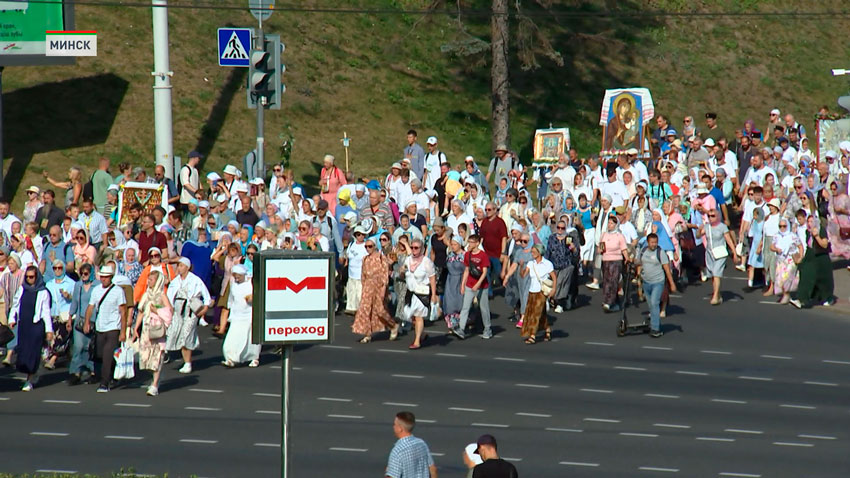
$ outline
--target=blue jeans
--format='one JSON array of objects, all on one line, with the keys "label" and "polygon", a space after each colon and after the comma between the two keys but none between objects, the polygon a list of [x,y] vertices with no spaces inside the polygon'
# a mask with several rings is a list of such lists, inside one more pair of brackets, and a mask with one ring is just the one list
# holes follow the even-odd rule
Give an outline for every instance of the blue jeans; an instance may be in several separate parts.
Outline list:
[{"label": "blue jeans", "polygon": [[651,283],[644,282],[643,285],[644,294],[650,311],[650,326],[653,331],[660,331],[660,309],[661,299],[665,283],[663,282]]},{"label": "blue jeans", "polygon": [[[501,283],[500,274],[501,276],[502,265],[499,257],[489,257],[490,267],[488,273],[488,283],[491,285],[488,289],[488,295],[491,299],[493,296],[493,285],[495,279],[499,279],[500,284]],[[502,284],[503,288],[506,285]]]}]

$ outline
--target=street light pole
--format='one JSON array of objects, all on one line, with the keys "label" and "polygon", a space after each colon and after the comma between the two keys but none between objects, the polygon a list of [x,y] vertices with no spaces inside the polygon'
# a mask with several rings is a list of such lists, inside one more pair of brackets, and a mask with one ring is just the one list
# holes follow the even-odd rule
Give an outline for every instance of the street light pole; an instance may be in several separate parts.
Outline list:
[{"label": "street light pole", "polygon": [[154,70],[151,74],[155,78],[154,87],[155,139],[155,155],[156,165],[165,167],[165,177],[174,179],[173,156],[172,108],[171,77],[174,73],[170,71],[169,56],[169,44],[167,0],[152,0],[153,35],[154,51]]}]

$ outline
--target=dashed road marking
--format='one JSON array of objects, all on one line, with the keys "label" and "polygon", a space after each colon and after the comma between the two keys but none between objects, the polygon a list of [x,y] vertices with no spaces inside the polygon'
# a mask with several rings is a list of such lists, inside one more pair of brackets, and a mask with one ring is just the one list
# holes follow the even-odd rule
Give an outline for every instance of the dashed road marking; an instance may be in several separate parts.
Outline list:
[{"label": "dashed road marking", "polygon": [[448,409],[453,411],[468,412],[478,413],[482,413],[486,410],[474,408],[454,407],[449,407]]},{"label": "dashed road marking", "polygon": [[194,439],[181,439],[178,441],[182,443],[203,444],[215,444],[219,442],[216,440]]},{"label": "dashed road marking", "polygon": [[398,378],[415,379],[422,379],[425,377],[421,375],[417,375],[397,374],[392,374],[392,377]]},{"label": "dashed road marking", "polygon": [[69,433],[61,432],[44,432],[34,431],[29,433],[31,434],[29,435],[36,436],[40,436],[61,437],[65,437],[69,436]]},{"label": "dashed road marking", "polygon": [[684,375],[699,376],[708,376],[709,374],[704,372],[686,371],[679,370],[674,373]]},{"label": "dashed road marking", "polygon": [[583,342],[588,345],[603,346],[613,346],[616,344],[612,343],[605,342],[585,341],[587,342]]},{"label": "dashed road marking", "polygon": [[327,344],[323,345],[320,345],[321,348],[335,349],[339,349],[348,350],[352,348],[351,346],[330,345]]},{"label": "dashed road marking", "polygon": [[833,364],[844,365],[850,365],[850,361],[832,360],[822,360],[823,363]]},{"label": "dashed road marking", "polygon": [[259,443],[254,443],[253,446],[262,447],[270,447],[279,448],[281,445],[278,443],[265,443],[257,442]]},{"label": "dashed road marking", "polygon": [[583,367],[587,365],[585,363],[571,362],[567,362],[557,361],[552,363],[555,365],[561,365],[570,366]]},{"label": "dashed road marking", "polygon": [[549,427],[544,429],[547,431],[559,432],[572,433],[581,433],[584,431],[580,429],[578,429],[558,428],[554,427]]},{"label": "dashed road marking", "polygon": [[464,354],[446,353],[444,353],[440,352],[442,353],[437,353],[434,355],[445,357],[464,358],[468,356]]},{"label": "dashed road marking", "polygon": [[773,378],[766,377],[748,376],[738,376],[738,378],[743,380],[760,381],[773,381]]},{"label": "dashed road marking", "polygon": [[494,357],[494,360],[504,361],[515,362],[524,362],[527,360],[523,358],[505,357]]},{"label": "dashed road marking", "polygon": [[186,406],[188,407],[184,407],[185,410],[196,411],[208,411],[212,412],[221,411],[221,408],[207,407]]},{"label": "dashed road marking", "polygon": [[72,400],[61,400],[47,399],[42,401],[44,402],[42,403],[57,404],[80,404],[81,402],[82,401]]},{"label": "dashed road marking", "polygon": [[807,439],[826,440],[837,440],[837,437],[831,436],[815,435],[803,434],[799,434],[798,437],[801,438]]},{"label": "dashed road marking", "polygon": [[103,437],[106,439],[123,440],[137,441],[142,440],[144,439],[144,437],[138,436],[134,436],[112,435],[107,435]]},{"label": "dashed road marking", "polygon": [[598,467],[601,465],[597,463],[582,462],[562,461],[558,463],[561,465],[571,466],[588,467]]},{"label": "dashed road marking", "polygon": [[453,381],[461,383],[471,383],[480,384],[487,383],[487,381],[485,380],[471,379],[453,379]]},{"label": "dashed road marking", "polygon": [[416,422],[419,423],[426,423],[430,424],[437,423],[437,421],[432,419],[424,419],[416,418]]},{"label": "dashed road marking", "polygon": [[784,360],[793,360],[793,357],[789,356],[775,355],[765,354],[761,354],[760,357],[769,359]]},{"label": "dashed road marking", "polygon": [[364,417],[365,416],[355,415],[333,414],[328,414],[327,417],[330,418],[351,419],[363,419]]},{"label": "dashed road marking", "polygon": [[670,468],[654,467],[646,466],[642,466],[638,468],[638,469],[642,471],[650,471],[661,472],[678,473],[680,469]]},{"label": "dashed road marking", "polygon": [[335,369],[330,371],[331,373],[344,374],[358,375],[362,375],[364,373],[361,371],[341,370],[339,370]]},{"label": "dashed road marking", "polygon": [[332,447],[329,448],[330,451],[349,452],[353,452],[364,453],[368,451],[368,449],[356,448],[333,447]]},{"label": "dashed road marking", "polygon": [[701,441],[723,442],[734,442],[737,441],[733,438],[711,437],[696,437],[696,440]]},{"label": "dashed road marking", "polygon": [[203,393],[221,393],[225,392],[223,390],[213,389],[208,389],[190,388],[189,391]]},{"label": "dashed road marking", "polygon": [[736,404],[746,404],[749,402],[741,400],[721,399],[720,399],[715,398],[710,400],[713,402],[719,403]]},{"label": "dashed road marking", "polygon": [[274,393],[253,393],[252,395],[254,396],[263,397],[280,398],[281,396],[280,394]]},{"label": "dashed road marking", "polygon": [[690,429],[691,427],[690,425],[672,424],[656,423],[652,426],[664,428],[681,429]]},{"label": "dashed road marking", "polygon": [[762,475],[758,474],[743,473],[731,472],[719,472],[718,476],[730,477],[745,478],[761,478]]},{"label": "dashed road marking", "polygon": [[592,418],[584,418],[583,421],[593,422],[606,423],[621,423],[621,421],[620,420],[612,419]]},{"label": "dashed road marking", "polygon": [[789,442],[773,442],[773,445],[779,446],[800,447],[804,447],[808,448],[810,447],[814,447],[814,444],[809,443]]},{"label": "dashed road marking", "polygon": [[472,426],[490,428],[509,428],[509,424],[503,424],[481,423],[475,422],[470,425]]},{"label": "dashed road marking", "polygon": [[550,385],[540,384],[539,384],[518,383],[514,386],[528,388],[533,388],[546,389],[550,388]]},{"label": "dashed road marking", "polygon": [[152,404],[127,403],[119,403],[121,402],[113,404],[115,406],[123,407],[140,408],[148,408],[152,407]]},{"label": "dashed road marking", "polygon": [[352,400],[353,399],[344,398],[324,397],[319,397],[316,399],[321,401],[342,402],[351,402]]},{"label": "dashed road marking", "polygon": [[549,414],[532,413],[526,412],[517,412],[516,415],[519,416],[529,417],[542,418],[550,418],[553,416]]},{"label": "dashed road marking", "polygon": [[281,411],[271,410],[256,410],[255,413],[259,414],[276,415],[280,415],[281,413]]},{"label": "dashed road marking", "polygon": [[642,346],[643,349],[654,350],[671,351],[674,349],[670,347],[658,346]]},{"label": "dashed road marking", "polygon": [[781,404],[780,407],[783,408],[803,409],[806,410],[814,410],[817,408],[814,406],[803,405],[793,404]]},{"label": "dashed road marking", "polygon": [[417,407],[420,405],[412,403],[391,402],[383,402],[383,405],[391,406],[406,407]]},{"label": "dashed road marking", "polygon": [[647,369],[642,367],[619,366],[616,366],[613,368],[618,370],[637,371],[647,371]]},{"label": "dashed road marking", "polygon": [[380,348],[382,349],[378,349],[379,352],[392,353],[407,353],[410,351],[406,350],[386,349]]},{"label": "dashed road marking", "polygon": [[645,393],[644,396],[649,397],[655,398],[672,399],[678,399],[681,397],[678,395],[656,394],[650,393]]},{"label": "dashed road marking", "polygon": [[732,352],[727,351],[709,350],[700,350],[700,353],[708,354],[721,355],[732,355]]},{"label": "dashed road marking", "polygon": [[512,462],[521,462],[522,460],[522,458],[504,457],[502,457],[504,460]]},{"label": "dashed road marking", "polygon": [[647,438],[656,438],[660,435],[656,434],[646,433],[624,432],[620,432],[619,435],[624,436],[636,437]]},{"label": "dashed road marking", "polygon": [[836,387],[840,385],[837,383],[830,382],[810,381],[809,381],[802,382],[807,385],[823,386]]},{"label": "dashed road marking", "polygon": [[728,433],[749,434],[756,435],[760,435],[764,433],[765,432],[758,430],[738,429],[730,428],[723,430]]},{"label": "dashed road marking", "polygon": [[579,391],[590,393],[594,393],[611,394],[615,392],[611,390],[599,389],[593,389],[583,388]]}]

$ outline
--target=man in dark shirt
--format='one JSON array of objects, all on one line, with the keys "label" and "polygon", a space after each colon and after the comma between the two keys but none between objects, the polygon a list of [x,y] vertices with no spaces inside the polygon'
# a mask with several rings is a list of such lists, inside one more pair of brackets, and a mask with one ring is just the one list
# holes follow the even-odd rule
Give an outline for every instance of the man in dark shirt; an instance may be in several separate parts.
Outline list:
[{"label": "man in dark shirt", "polygon": [[438,209],[437,214],[441,216],[447,215],[449,210],[446,206],[446,184],[448,179],[447,174],[450,170],[450,164],[446,162],[441,164],[441,175],[436,183],[434,188],[437,193],[437,205]]},{"label": "man in dark shirt", "polygon": [[477,439],[477,445],[476,454],[479,455],[484,462],[474,467],[472,477],[475,478],[518,478],[518,473],[514,465],[502,459],[498,456],[496,439],[491,435],[483,435]]},{"label": "man in dark shirt", "polygon": [[495,203],[490,202],[485,205],[486,218],[483,221],[480,227],[479,234],[481,237],[484,250],[489,258],[490,262],[490,269],[489,280],[491,285],[490,290],[490,297],[493,297],[493,285],[496,279],[500,279],[502,270],[502,261],[508,257],[505,255],[508,232],[505,222],[498,215],[499,210]]},{"label": "man in dark shirt", "polygon": [[260,219],[254,210],[251,206],[251,198],[248,196],[244,196],[240,198],[242,206],[241,210],[236,213],[236,220],[241,225],[249,225],[253,228]]},{"label": "man in dark shirt", "polygon": [[39,208],[36,214],[35,221],[38,224],[40,236],[47,236],[49,229],[53,226],[61,226],[65,216],[65,214],[63,210],[55,206],[55,192],[49,189],[44,191],[43,196],[43,206]]}]

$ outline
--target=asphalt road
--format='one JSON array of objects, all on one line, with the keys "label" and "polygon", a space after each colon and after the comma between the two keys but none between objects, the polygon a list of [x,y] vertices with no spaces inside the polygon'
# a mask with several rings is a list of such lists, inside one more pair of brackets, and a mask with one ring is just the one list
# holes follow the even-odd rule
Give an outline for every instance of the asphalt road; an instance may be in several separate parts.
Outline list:
[{"label": "asphalt road", "polygon": [[[350,317],[337,317],[335,344],[299,347],[294,355],[291,398],[292,477],[380,477],[394,441],[391,426],[396,411],[412,410],[419,420],[414,433],[428,442],[443,477],[464,477],[461,449],[483,432],[496,435],[502,456],[514,461],[523,477],[725,476],[736,477],[846,477],[850,472],[850,317],[825,309],[802,311],[768,302],[759,293],[743,294],[741,279],[725,280],[725,303],[715,308],[707,304],[708,284],[690,288],[669,307],[661,340],[639,335],[616,338],[616,315],[600,311],[598,292],[581,291],[594,303],[556,316],[554,341],[524,346],[498,298],[495,307],[496,338],[486,341],[474,336],[462,341],[444,335],[444,324],[433,324],[425,348],[409,352],[409,335],[390,343],[383,334],[364,346],[349,332]],[[219,367],[220,342],[204,333],[203,352],[195,360],[195,371],[186,377],[176,373],[179,363],[168,364],[159,398],[144,396],[144,378],[106,394],[95,394],[95,386],[64,386],[65,369],[46,374],[32,393],[19,392],[20,382],[8,369],[0,371],[0,417],[4,440],[1,471],[62,470],[99,473],[130,467],[142,473],[170,472],[170,476],[247,477],[279,476],[280,459],[280,357],[265,352],[260,369]],[[629,317],[639,317],[646,307],[628,309]]]}]

